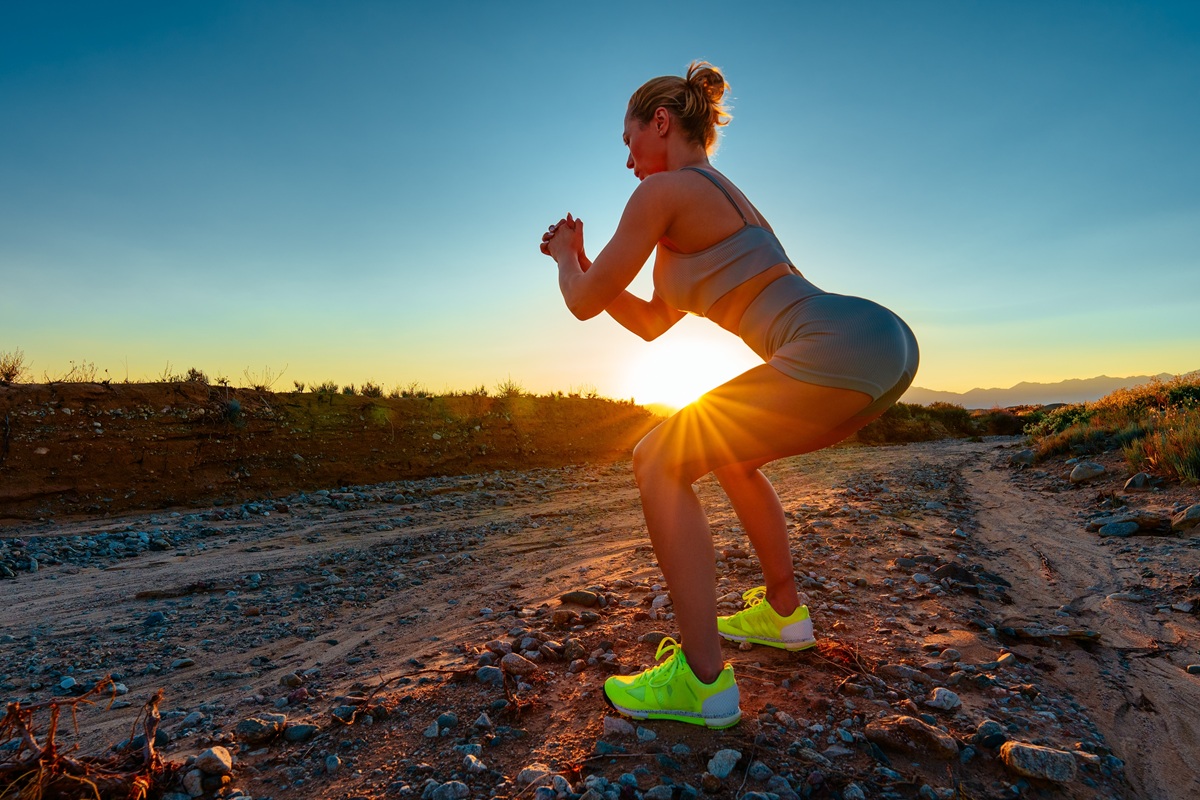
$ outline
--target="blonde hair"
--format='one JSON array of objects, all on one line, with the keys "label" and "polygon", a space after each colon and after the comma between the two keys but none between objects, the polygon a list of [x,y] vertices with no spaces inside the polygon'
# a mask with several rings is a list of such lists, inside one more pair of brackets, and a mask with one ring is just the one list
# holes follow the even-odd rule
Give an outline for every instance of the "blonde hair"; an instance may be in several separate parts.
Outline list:
[{"label": "blonde hair", "polygon": [[719,69],[705,61],[694,61],[689,66],[685,77],[663,76],[651,79],[634,92],[629,102],[628,115],[644,124],[651,120],[657,108],[663,107],[677,119],[687,139],[702,145],[709,154],[715,152],[717,140],[717,127],[727,125],[732,118],[722,100],[728,89],[728,85]]}]

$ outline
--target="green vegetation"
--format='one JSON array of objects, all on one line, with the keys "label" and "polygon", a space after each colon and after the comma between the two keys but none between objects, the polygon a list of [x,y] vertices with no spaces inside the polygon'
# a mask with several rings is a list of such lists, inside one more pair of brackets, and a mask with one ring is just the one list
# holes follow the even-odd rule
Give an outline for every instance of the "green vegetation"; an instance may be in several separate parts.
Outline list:
[{"label": "green vegetation", "polygon": [[1043,459],[1062,454],[1083,455],[1117,449],[1121,451],[1131,471],[1145,471],[1191,483],[1200,482],[1200,374],[1195,373],[1165,382],[1156,381],[1137,387],[1119,390],[1093,403],[1066,405],[1037,416],[1025,430],[1033,438],[1038,458]]},{"label": "green vegetation", "polygon": [[993,409],[985,411],[970,411],[956,404],[937,402],[926,406],[902,403],[895,404],[880,417],[855,434],[852,440],[864,444],[882,444],[937,440],[945,438],[960,438],[987,435],[1019,435],[1036,412],[1028,409]]}]

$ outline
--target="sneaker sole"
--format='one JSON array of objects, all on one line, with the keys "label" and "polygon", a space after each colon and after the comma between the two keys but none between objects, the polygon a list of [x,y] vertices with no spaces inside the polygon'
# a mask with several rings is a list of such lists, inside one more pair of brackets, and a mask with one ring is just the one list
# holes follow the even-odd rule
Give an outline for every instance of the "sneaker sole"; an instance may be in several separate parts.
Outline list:
[{"label": "sneaker sole", "polygon": [[749,636],[740,636],[723,632],[719,632],[720,636],[731,641],[744,642],[748,642],[754,644],[758,644],[791,651],[795,651],[813,648],[816,644],[816,639],[804,640],[796,642],[791,642],[780,640],[763,639]]},{"label": "sneaker sole", "polygon": [[650,711],[629,709],[618,705],[609,698],[607,692],[603,692],[606,704],[620,714],[637,720],[656,719],[675,721],[704,726],[713,729],[724,729],[736,725],[741,719],[740,708],[737,714],[725,717],[709,718],[687,712]]}]

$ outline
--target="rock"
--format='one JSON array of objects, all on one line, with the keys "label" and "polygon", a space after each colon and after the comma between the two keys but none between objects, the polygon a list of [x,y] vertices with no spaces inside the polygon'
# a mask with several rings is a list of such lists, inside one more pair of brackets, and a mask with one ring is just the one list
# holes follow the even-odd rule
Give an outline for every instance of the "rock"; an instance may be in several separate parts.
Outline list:
[{"label": "rock", "polygon": [[227,775],[232,773],[233,764],[231,755],[225,747],[215,746],[196,755],[195,767],[208,774],[215,775]]},{"label": "rock", "polygon": [[308,741],[315,735],[318,730],[317,726],[310,724],[296,724],[286,726],[283,736],[286,741],[295,743]]},{"label": "rock", "polygon": [[958,747],[956,741],[948,734],[914,717],[900,715],[881,718],[868,723],[864,731],[867,739],[885,749],[891,749],[942,760],[952,759],[958,755]]},{"label": "rock", "polygon": [[457,715],[452,712],[446,712],[439,715],[437,719],[437,724],[443,728],[453,728],[457,726],[459,722]]},{"label": "rock", "polygon": [[950,690],[942,687],[934,688],[930,697],[926,701],[926,705],[935,708],[948,711],[959,707],[963,704],[957,694]]},{"label": "rock", "polygon": [[1010,741],[1003,744],[999,752],[1000,757],[1006,768],[1013,773],[1023,777],[1063,783],[1070,781],[1076,776],[1077,762],[1074,756],[1069,752],[1036,745]]},{"label": "rock", "polygon": [[431,800],[464,800],[472,795],[469,787],[461,781],[452,780],[440,785],[431,794]]},{"label": "rock", "polygon": [[1118,537],[1127,537],[1136,534],[1140,529],[1139,523],[1133,521],[1123,521],[1119,522],[1111,522],[1104,525],[1099,528],[1098,532],[1101,536]]},{"label": "rock", "polygon": [[1195,504],[1182,511],[1172,517],[1171,522],[1171,530],[1178,532],[1188,530],[1200,524],[1200,504]]},{"label": "rock", "polygon": [[484,666],[479,668],[476,673],[476,678],[479,682],[490,685],[502,686],[504,681],[504,675],[501,669],[494,666]]},{"label": "rock", "polygon": [[203,781],[203,772],[198,769],[192,769],[185,774],[182,781],[182,785],[186,793],[193,798],[202,796],[204,794]]},{"label": "rock", "polygon": [[161,611],[155,611],[146,617],[146,618],[143,622],[143,626],[149,628],[164,624],[167,620],[166,614]]},{"label": "rock", "polygon": [[477,728],[475,729],[489,730],[493,728],[493,724],[486,712],[481,712],[480,716],[472,723],[472,727]]},{"label": "rock", "polygon": [[764,782],[770,779],[775,774],[765,763],[755,760],[748,768],[747,773],[750,779],[757,781]]},{"label": "rock", "polygon": [[1036,460],[1036,454],[1034,450],[1030,449],[1024,449],[1010,456],[1009,465],[1019,467],[1032,466]]},{"label": "rock", "polygon": [[843,790],[842,794],[843,800],[866,800],[866,795],[863,789],[856,783],[849,783]]},{"label": "rock", "polygon": [[722,780],[729,776],[733,769],[741,758],[741,754],[739,751],[730,749],[723,749],[716,752],[707,765],[708,772],[715,776],[718,780]]},{"label": "rock", "polygon": [[1200,664],[1193,664],[1186,667],[1187,674],[1200,675]]},{"label": "rock", "polygon": [[422,735],[426,738],[436,738],[440,736],[441,730],[436,720],[429,723],[429,724],[424,730]]},{"label": "rock", "polygon": [[238,740],[253,745],[263,744],[272,740],[282,732],[286,724],[286,716],[281,714],[264,714],[259,717],[255,717],[244,719],[235,726],[234,732]]},{"label": "rock", "polygon": [[933,683],[933,679],[919,670],[905,665],[900,665],[886,664],[881,666],[875,671],[880,675],[905,680],[909,680],[923,684],[928,685]]},{"label": "rock", "polygon": [[552,773],[546,765],[541,763],[534,763],[527,766],[519,772],[516,778],[517,785],[524,787],[547,785],[551,783],[551,777]]},{"label": "rock", "polygon": [[500,667],[504,672],[521,677],[527,676],[535,673],[539,670],[537,664],[515,653],[510,653],[503,656]]},{"label": "rock", "polygon": [[721,787],[721,779],[708,772],[704,772],[700,777],[699,781],[703,790],[707,793],[714,794],[720,791]]},{"label": "rock", "polygon": [[195,665],[195,661],[193,659],[186,657],[173,660],[170,666],[172,670],[187,668]]},{"label": "rock", "polygon": [[331,712],[331,716],[338,721],[344,724],[349,725],[353,724],[360,708],[359,706],[351,705],[342,705],[334,708]]},{"label": "rock", "polygon": [[464,756],[463,766],[469,774],[479,774],[487,771],[487,767],[485,763],[481,761],[478,757],[472,754],[468,754]]},{"label": "rock", "polygon": [[282,676],[279,681],[280,685],[290,688],[298,688],[304,683],[303,678],[295,673],[289,673]]},{"label": "rock", "polygon": [[603,720],[603,731],[604,735],[634,736],[635,732],[635,728],[631,723],[621,717],[610,715],[606,715]]},{"label": "rock", "polygon": [[341,766],[341,760],[336,754],[330,754],[325,759],[324,763],[326,774],[335,774]]},{"label": "rock", "polygon": [[998,722],[988,719],[984,719],[978,726],[972,739],[976,744],[993,749],[999,747],[1008,740],[1003,727]]},{"label": "rock", "polygon": [[1152,481],[1150,476],[1144,472],[1138,472],[1127,480],[1123,487],[1125,491],[1149,491],[1152,487]]},{"label": "rock", "polygon": [[580,605],[587,607],[594,607],[599,603],[600,597],[597,593],[584,590],[569,591],[560,597],[560,602],[565,604],[570,603]]},{"label": "rock", "polygon": [[1105,468],[1100,464],[1088,461],[1082,461],[1074,466],[1068,478],[1072,484],[1081,484],[1097,478],[1105,474]]}]

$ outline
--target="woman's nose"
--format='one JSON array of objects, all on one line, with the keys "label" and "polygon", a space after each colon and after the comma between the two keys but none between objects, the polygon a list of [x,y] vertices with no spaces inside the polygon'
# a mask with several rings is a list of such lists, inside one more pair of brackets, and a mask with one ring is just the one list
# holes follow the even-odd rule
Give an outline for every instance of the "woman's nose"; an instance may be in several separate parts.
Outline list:
[{"label": "woman's nose", "polygon": [[627,159],[626,165],[628,169],[634,169],[634,163],[631,154]]}]

